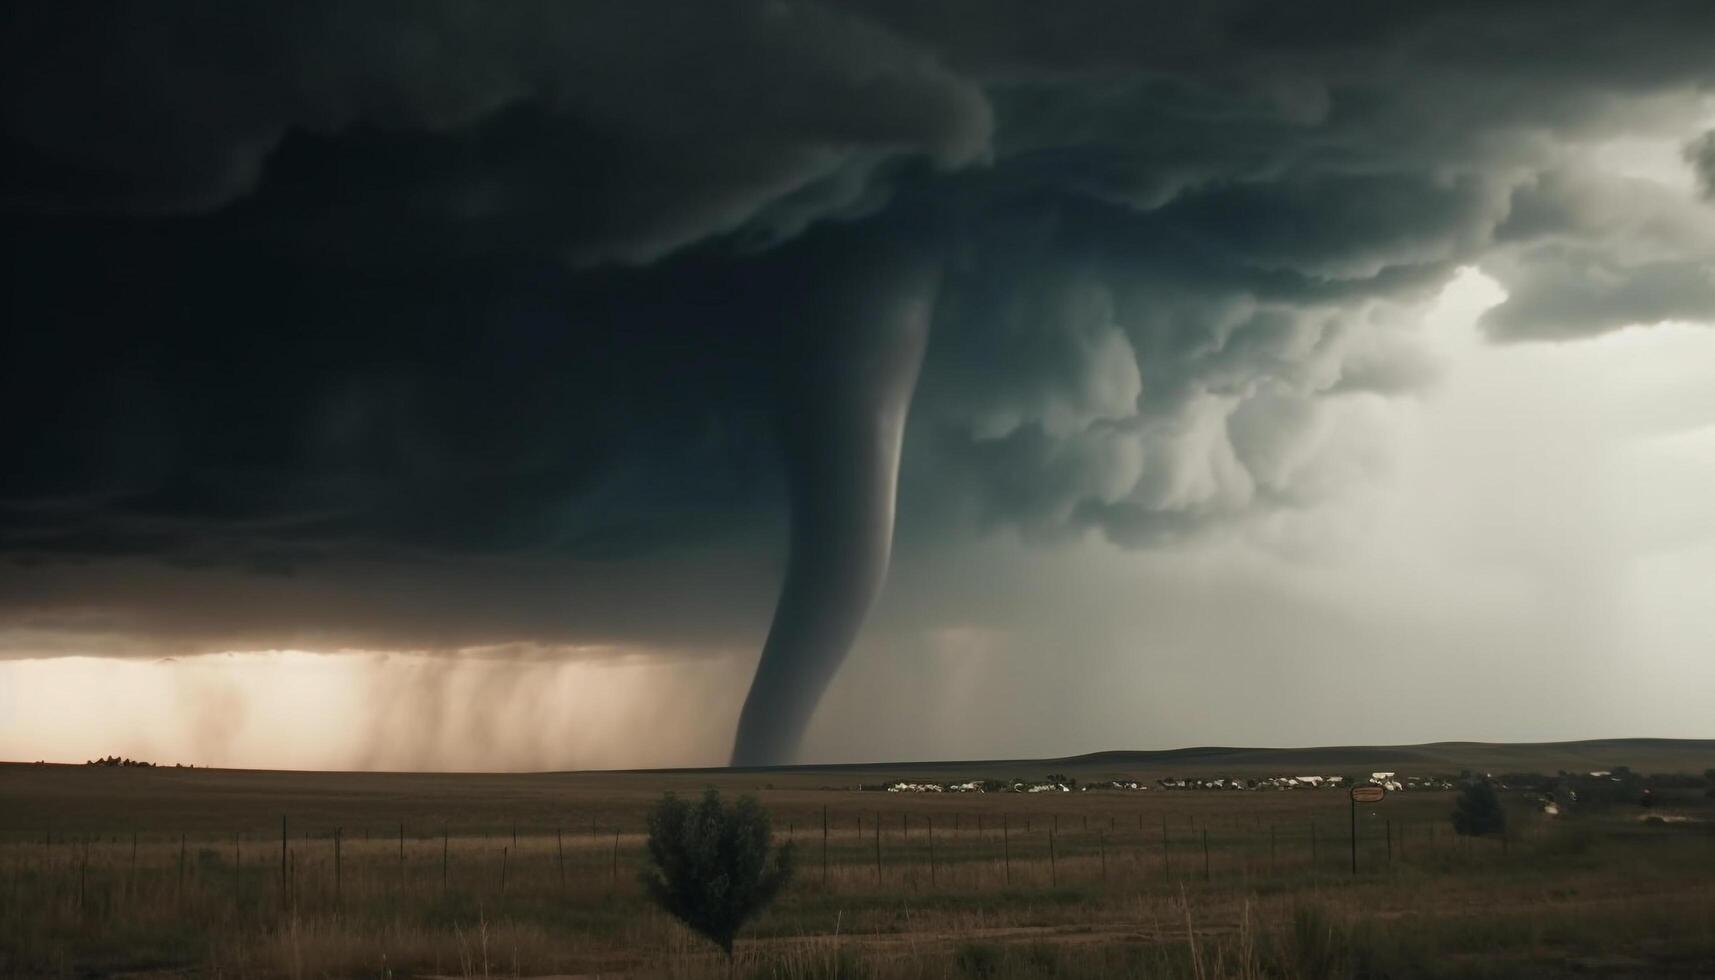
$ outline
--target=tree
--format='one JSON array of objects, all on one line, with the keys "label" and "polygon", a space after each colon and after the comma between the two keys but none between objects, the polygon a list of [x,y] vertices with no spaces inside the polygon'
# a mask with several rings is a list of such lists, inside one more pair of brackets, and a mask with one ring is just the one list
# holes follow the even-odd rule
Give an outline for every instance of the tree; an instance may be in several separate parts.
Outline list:
[{"label": "tree", "polygon": [[1466,783],[1457,799],[1451,819],[1456,833],[1463,835],[1481,836],[1505,831],[1505,812],[1494,786],[1485,778]]},{"label": "tree", "polygon": [[667,793],[647,816],[649,868],[641,876],[648,897],[667,912],[732,955],[734,938],[745,922],[764,909],[790,880],[794,868],[791,844],[773,849],[770,818],[754,798],[744,795],[729,807],[711,787],[695,805]]}]

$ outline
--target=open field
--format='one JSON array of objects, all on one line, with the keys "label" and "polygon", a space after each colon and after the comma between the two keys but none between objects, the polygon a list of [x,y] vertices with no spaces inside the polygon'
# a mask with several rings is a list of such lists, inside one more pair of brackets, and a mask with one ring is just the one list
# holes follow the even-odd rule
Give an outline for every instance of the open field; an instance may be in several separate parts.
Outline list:
[{"label": "open field", "polygon": [[1656,807],[1594,806],[1551,820],[1517,794],[1507,794],[1511,827],[1506,841],[1455,838],[1447,821],[1452,792],[1405,792],[1357,811],[1357,874],[1352,873],[1351,814],[1343,791],[889,794],[848,788],[893,779],[1072,774],[1081,779],[1302,772],[1532,770],[1628,765],[1639,771],[1700,773],[1715,764],[1710,742],[1617,742],[1558,747],[1450,745],[1406,749],[1194,750],[1169,754],[1107,754],[1075,760],[723,772],[478,775],[300,773],[9,765],[0,767],[0,976],[196,975],[220,976],[605,975],[691,977],[726,975],[727,964],[640,898],[641,813],[665,789],[691,794],[708,785],[758,795],[798,853],[798,880],[740,945],[738,972],[767,977],[1400,976],[1712,975],[1715,969],[1715,809],[1698,788],[1660,794]]}]

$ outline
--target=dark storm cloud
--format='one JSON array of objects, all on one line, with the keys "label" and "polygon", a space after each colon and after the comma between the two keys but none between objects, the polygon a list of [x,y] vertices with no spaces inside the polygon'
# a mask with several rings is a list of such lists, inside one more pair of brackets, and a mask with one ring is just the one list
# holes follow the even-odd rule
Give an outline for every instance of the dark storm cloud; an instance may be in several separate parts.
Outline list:
[{"label": "dark storm cloud", "polygon": [[[883,241],[932,244],[944,258],[905,456],[904,529],[915,539],[998,525],[1047,539],[1094,530],[1127,545],[1167,541],[1251,512],[1313,500],[1347,464],[1318,455],[1318,427],[1343,402],[1407,392],[1434,374],[1408,324],[1458,266],[1480,262],[1511,294],[1485,321],[1495,339],[1563,338],[1712,311],[1710,210],[1592,170],[1578,148],[1639,127],[1681,141],[1714,80],[1715,9],[1706,3],[1176,4],[879,0],[859,3],[334,4],[8,5],[0,38],[8,251],[0,549],[17,560],[57,566],[51,583],[8,606],[10,620],[196,600],[77,582],[106,568],[249,569],[316,615],[327,594],[293,593],[290,579],[338,580],[353,606],[345,639],[435,646],[400,613],[360,630],[363,596],[409,605],[410,589],[349,568],[467,568],[476,614],[437,609],[457,643],[575,636],[577,616],[547,622],[478,582],[498,562],[611,562],[634,569],[690,568],[687,549],[771,545],[786,500],[779,418],[792,415],[804,337],[831,329],[815,284],[843,279],[849,251]],[[293,617],[256,597],[222,613],[221,642],[274,645]],[[634,615],[572,601],[594,636],[645,635]],[[1706,135],[1686,152],[1709,185],[1713,158]],[[457,608],[457,587],[440,585],[421,604]],[[137,628],[196,631],[189,613]]]},{"label": "dark storm cloud", "polygon": [[1715,305],[1715,212],[1651,181],[1550,169],[1515,187],[1508,216],[1497,228],[1486,264],[1510,290],[1506,301],[1485,314],[1485,327],[1498,339],[1566,338],[1597,333],[1637,322],[1707,318]]},{"label": "dark storm cloud", "polygon": [[458,561],[382,562],[324,560],[296,575],[211,574],[205,569],[165,565],[151,558],[0,566],[0,656],[109,654],[153,657],[263,648],[454,651],[502,645],[511,650],[630,649],[732,651],[755,647],[773,602],[772,555],[728,548],[678,552],[671,563],[582,562],[550,557],[461,556]]},{"label": "dark storm cloud", "polygon": [[304,176],[313,183],[297,206],[349,233],[369,221],[406,219],[491,246],[517,239],[582,260],[647,260],[716,232],[733,230],[777,202],[786,226],[857,203],[854,179],[894,155],[919,154],[947,167],[969,162],[985,145],[989,121],[982,93],[919,50],[838,9],[805,4],[638,4],[613,0],[586,4],[524,3],[497,8],[466,3],[295,4],[289,12],[263,4],[189,3],[169,9],[120,4],[98,16],[65,7],[18,4],[9,18],[5,112],[21,152],[7,200],[21,209],[205,213],[254,193],[293,133],[351,143],[319,148],[323,168]]}]

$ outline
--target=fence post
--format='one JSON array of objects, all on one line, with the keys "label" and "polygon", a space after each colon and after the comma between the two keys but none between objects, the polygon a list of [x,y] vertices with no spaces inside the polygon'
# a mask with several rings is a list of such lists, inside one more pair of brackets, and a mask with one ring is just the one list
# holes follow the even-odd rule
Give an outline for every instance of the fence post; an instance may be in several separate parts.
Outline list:
[{"label": "fence post", "polygon": [[500,895],[503,900],[506,895],[509,848],[503,845],[502,852],[502,862],[500,884]]},{"label": "fence post", "polygon": [[1162,816],[1161,836],[1162,848],[1162,866],[1164,881],[1171,881],[1171,869],[1169,852],[1170,844],[1167,817],[1165,812]]},{"label": "fence post", "polygon": [[927,819],[927,830],[929,849],[929,861],[932,889],[936,884],[935,836],[934,834],[933,818],[931,814]]},{"label": "fence post", "polygon": [[613,846],[611,854],[610,873],[610,890],[615,890],[617,887],[617,865],[621,830],[616,828],[614,834]]},{"label": "fence post", "polygon": [[399,877],[399,883],[402,895],[405,885],[405,855],[404,851],[405,839],[405,830],[402,820],[398,827],[398,849],[397,858]]},{"label": "fence post", "polygon": [[882,881],[881,831],[881,822],[878,813],[874,820],[874,851],[876,875],[876,881],[879,886]]},{"label": "fence post", "polygon": [[829,830],[827,806],[825,804],[822,809],[822,849],[821,853],[822,877],[824,888],[828,885],[828,854]]},{"label": "fence post", "polygon": [[1351,874],[1355,877],[1358,871],[1357,856],[1357,836],[1356,799],[1349,799],[1350,815],[1351,867]]},{"label": "fence post", "polygon": [[1051,874],[1051,887],[1057,887],[1057,872],[1055,840],[1056,833],[1052,824],[1049,831],[1049,847]]},{"label": "fence post", "polygon": [[342,832],[341,828],[336,828],[334,834],[335,880],[336,885],[335,892],[335,912],[336,916],[340,915],[342,908]]},{"label": "fence post", "polygon": [[281,905],[282,915],[286,912],[289,902],[288,834],[286,815],[281,816],[281,860],[280,873]]}]

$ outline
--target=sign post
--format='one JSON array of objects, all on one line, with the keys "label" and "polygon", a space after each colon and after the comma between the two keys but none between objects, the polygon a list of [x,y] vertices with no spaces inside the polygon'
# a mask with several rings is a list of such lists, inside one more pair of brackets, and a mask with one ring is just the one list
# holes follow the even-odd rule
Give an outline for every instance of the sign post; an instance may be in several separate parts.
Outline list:
[{"label": "sign post", "polygon": [[1377,803],[1385,799],[1386,791],[1383,786],[1373,785],[1353,786],[1349,793],[1350,807],[1350,838],[1351,872],[1354,877],[1357,873],[1357,831],[1356,808],[1359,803]]}]

